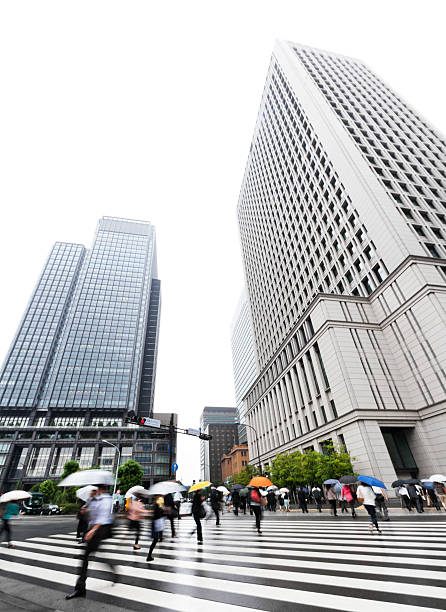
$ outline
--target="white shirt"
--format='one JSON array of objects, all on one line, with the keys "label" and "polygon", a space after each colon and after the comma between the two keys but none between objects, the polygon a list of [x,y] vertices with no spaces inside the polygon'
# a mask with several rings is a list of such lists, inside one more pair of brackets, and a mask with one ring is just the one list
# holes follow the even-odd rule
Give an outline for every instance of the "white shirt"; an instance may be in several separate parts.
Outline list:
[{"label": "white shirt", "polygon": [[91,501],[88,507],[89,513],[89,525],[94,525],[98,524],[103,525],[113,523],[112,503],[112,497],[108,494],[101,494],[101,495],[94,497]]},{"label": "white shirt", "polygon": [[364,505],[370,505],[375,506],[375,500],[376,496],[375,493],[371,487],[367,486],[359,485],[357,489],[357,497],[363,499],[364,501],[363,500]]}]

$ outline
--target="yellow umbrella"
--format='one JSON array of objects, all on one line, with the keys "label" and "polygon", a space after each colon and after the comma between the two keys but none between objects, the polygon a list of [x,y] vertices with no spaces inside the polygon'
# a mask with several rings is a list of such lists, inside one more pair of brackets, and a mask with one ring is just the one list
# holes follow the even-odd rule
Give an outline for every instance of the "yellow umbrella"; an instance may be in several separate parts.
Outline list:
[{"label": "yellow umbrella", "polygon": [[199,482],[193,485],[189,488],[189,492],[191,492],[210,486],[212,483],[209,481],[202,481],[204,482]]}]

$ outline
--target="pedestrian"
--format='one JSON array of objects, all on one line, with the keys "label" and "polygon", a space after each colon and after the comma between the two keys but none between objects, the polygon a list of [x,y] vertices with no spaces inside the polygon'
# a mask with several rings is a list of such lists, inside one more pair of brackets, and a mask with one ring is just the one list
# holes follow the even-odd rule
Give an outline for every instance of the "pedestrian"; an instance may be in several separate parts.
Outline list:
[{"label": "pedestrian", "polygon": [[[201,519],[205,518],[206,514],[206,511],[203,505],[204,497],[201,488],[195,492],[192,503],[192,515],[196,524],[197,538],[198,544],[203,544],[202,528],[201,523]],[[193,534],[195,530],[191,531],[191,535]],[[217,515],[217,519],[219,519],[218,514]]]},{"label": "pedestrian", "polygon": [[240,507],[243,512],[244,515],[246,515],[247,503],[247,497],[243,495],[240,499]]},{"label": "pedestrian", "polygon": [[285,510],[286,512],[290,512],[290,500],[289,495],[290,494],[286,493],[284,495],[284,504]]},{"label": "pedestrian", "polygon": [[422,513],[421,502],[418,492],[414,484],[406,484],[406,488],[410,499],[411,506],[415,508],[417,508],[416,509],[418,513]]},{"label": "pedestrian", "polygon": [[260,528],[261,526],[261,517],[262,497],[260,492],[258,488],[254,487],[251,491],[250,498],[250,505],[253,512],[255,516],[255,526],[259,535],[262,533]]},{"label": "pedestrian", "polygon": [[424,503],[426,503],[427,502],[425,494],[422,486],[418,484],[415,484],[415,488],[417,492],[419,500],[421,511],[422,512],[424,512]]},{"label": "pedestrian", "polygon": [[380,487],[373,486],[372,488],[375,493],[375,505],[376,509],[380,516],[384,521],[390,521],[389,517],[387,505],[388,497],[384,489]]},{"label": "pedestrian", "polygon": [[165,526],[165,519],[166,509],[164,505],[164,499],[162,495],[156,495],[152,507],[152,542],[145,561],[150,562],[154,560],[152,554],[154,549],[158,542],[162,540],[163,533]]},{"label": "pedestrian", "polygon": [[234,490],[232,494],[232,498],[233,510],[235,515],[238,516],[238,512],[240,504],[240,495],[238,490]]},{"label": "pedestrian", "polygon": [[140,550],[139,542],[141,529],[141,521],[148,512],[145,507],[140,496],[136,494],[133,499],[132,498],[130,504],[128,507],[127,515],[129,522],[129,528],[135,531],[135,539],[133,547],[134,550]]},{"label": "pedestrian", "polygon": [[79,510],[77,514],[78,523],[76,536],[79,544],[83,543],[85,534],[88,529],[88,507],[97,492],[97,487],[92,487],[89,497]]},{"label": "pedestrian", "polygon": [[329,503],[331,508],[330,512],[333,516],[337,516],[337,498],[336,493],[332,485],[327,485],[327,490],[326,499],[327,499]]},{"label": "pedestrian", "polygon": [[[86,583],[89,557],[91,553],[98,551],[102,541],[112,537],[112,526],[114,517],[113,512],[112,497],[107,493],[108,485],[97,484],[97,493],[89,505],[89,521],[88,530],[85,536],[86,545],[78,577],[74,591],[65,597],[66,600],[86,596]],[[116,573],[113,564],[108,563],[113,574],[113,582],[116,582]]]},{"label": "pedestrian", "polygon": [[285,509],[284,506],[284,498],[282,493],[279,497],[278,501],[279,503],[279,511],[281,512]]},{"label": "pedestrian", "polygon": [[374,525],[379,535],[383,534],[382,533],[377,522],[376,511],[376,495],[372,487],[366,483],[360,482],[357,491],[357,498],[359,502],[364,504],[364,506],[370,517],[370,524],[369,528],[372,532]]},{"label": "pedestrian", "polygon": [[322,513],[322,490],[316,485],[312,488],[311,492],[313,497],[315,501],[318,512]]},{"label": "pedestrian", "polygon": [[174,520],[178,514],[175,505],[173,496],[170,492],[164,496],[164,504],[166,511],[166,515],[170,523],[171,529],[171,538],[176,537],[176,533]]},{"label": "pedestrian", "polygon": [[180,513],[181,507],[182,497],[181,493],[177,491],[174,495],[173,497],[174,501],[174,505],[176,509],[178,518],[178,520],[181,520],[181,511]]},{"label": "pedestrian", "polygon": [[345,504],[350,506],[352,513],[352,518],[356,518],[355,502],[356,494],[355,490],[354,490],[353,486],[349,485],[344,485],[341,490],[341,499],[344,500]]},{"label": "pedestrian", "polygon": [[401,486],[398,491],[398,495],[399,495],[401,499],[402,505],[404,504],[410,513],[412,510],[410,498],[406,487],[405,486]]},{"label": "pedestrian", "polygon": [[306,491],[303,487],[299,487],[297,491],[298,502],[300,507],[302,511],[302,513],[308,513],[307,500],[307,495]]},{"label": "pedestrian", "polygon": [[214,487],[212,487],[210,493],[210,504],[213,511],[216,517],[216,526],[220,526],[220,517],[219,515],[221,507],[221,503],[223,496],[221,491],[219,491]]},{"label": "pedestrian", "polygon": [[435,482],[434,483],[434,488],[436,495],[440,501],[441,504],[446,511],[446,489],[443,483]]},{"label": "pedestrian", "polygon": [[441,505],[438,496],[436,495],[435,488],[433,489],[425,489],[429,500],[430,500],[431,505],[435,507],[437,511],[441,511]]},{"label": "pedestrian", "polygon": [[1,515],[2,521],[2,526],[0,530],[0,536],[5,532],[8,544],[8,549],[13,547],[11,540],[11,532],[10,521],[12,517],[18,515],[20,511],[18,504],[17,504],[12,501],[5,504],[2,509],[3,511]]},{"label": "pedestrian", "polygon": [[275,501],[276,496],[273,490],[269,490],[267,496],[267,510],[272,511],[273,511],[273,505]]}]

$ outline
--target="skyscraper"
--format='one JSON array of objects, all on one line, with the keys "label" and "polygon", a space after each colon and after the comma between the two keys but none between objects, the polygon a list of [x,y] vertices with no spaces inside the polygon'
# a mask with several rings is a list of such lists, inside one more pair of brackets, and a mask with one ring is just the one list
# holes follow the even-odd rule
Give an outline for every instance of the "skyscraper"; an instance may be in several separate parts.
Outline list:
[{"label": "skyscraper", "polygon": [[[221,471],[220,460],[222,455],[229,451],[235,443],[238,443],[238,429],[236,425],[237,421],[237,410],[233,407],[210,407],[208,406],[204,408],[200,418],[200,429],[202,432],[214,436],[210,442],[200,440],[200,478],[203,480],[210,480],[211,471],[214,479],[220,479]],[[214,428],[213,425],[220,425],[224,426],[220,431],[220,435],[217,434],[219,430]],[[224,446],[225,450],[221,451]]]},{"label": "skyscraper", "polygon": [[246,414],[246,405],[243,401],[244,396],[256,378],[258,370],[257,365],[257,360],[255,352],[254,338],[250,313],[248,298],[246,290],[244,290],[240,299],[232,324],[231,343],[237,416],[239,423],[239,440],[240,444],[247,442],[247,428],[245,424]]},{"label": "skyscraper", "polygon": [[[0,438],[15,441],[0,444],[5,451],[0,483],[12,484],[14,479],[59,476],[66,460],[77,459],[84,468],[92,465],[113,466],[116,461],[114,447],[101,445],[101,436],[122,442],[119,446],[123,460],[133,456],[134,447],[140,457],[147,477],[168,475],[164,465],[160,470],[151,465],[157,457],[167,467],[170,461],[166,442],[144,442],[156,455],[141,453],[135,438],[136,432],[124,426],[124,420],[129,410],[152,418],[160,305],[160,282],[157,278],[155,231],[150,223],[108,217],[104,217],[99,222],[92,250],[87,250],[81,245],[56,243],[49,256],[13,342],[0,375],[0,427],[18,427],[17,435],[10,430],[0,431]],[[157,431],[155,438],[164,439],[165,434]],[[103,434],[99,437],[93,427],[100,427]],[[168,424],[170,415],[161,417]]]},{"label": "skyscraper", "polygon": [[263,463],[269,462],[278,452],[313,448],[324,451],[329,441],[344,443],[356,459],[356,469],[391,481],[396,475],[423,474],[446,468],[446,451],[441,432],[446,425],[446,241],[446,144],[444,138],[359,60],[286,42],[277,42],[272,57],[240,195],[238,211],[243,256],[260,373],[246,395],[248,421],[258,430]]}]

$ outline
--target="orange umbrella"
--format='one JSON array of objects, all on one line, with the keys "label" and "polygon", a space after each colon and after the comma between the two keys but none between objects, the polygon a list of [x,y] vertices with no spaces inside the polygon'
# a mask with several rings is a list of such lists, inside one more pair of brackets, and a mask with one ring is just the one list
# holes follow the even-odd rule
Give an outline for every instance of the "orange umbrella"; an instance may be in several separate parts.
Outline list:
[{"label": "orange umbrella", "polygon": [[262,476],[258,476],[253,478],[252,478],[250,482],[249,481],[249,486],[258,487],[267,487],[272,485],[273,483],[267,478]]}]

